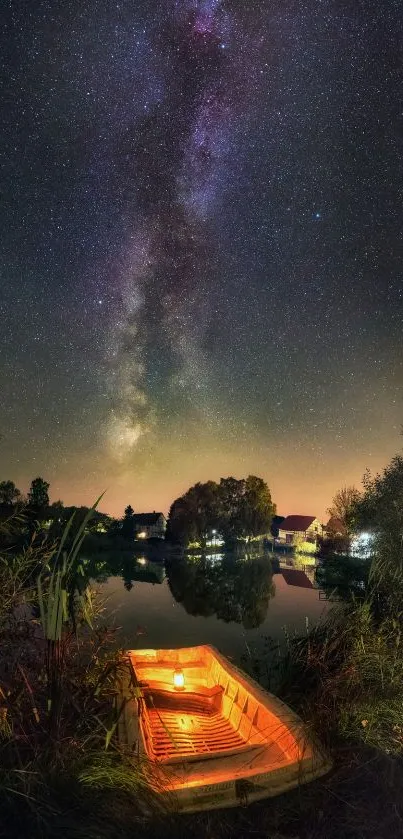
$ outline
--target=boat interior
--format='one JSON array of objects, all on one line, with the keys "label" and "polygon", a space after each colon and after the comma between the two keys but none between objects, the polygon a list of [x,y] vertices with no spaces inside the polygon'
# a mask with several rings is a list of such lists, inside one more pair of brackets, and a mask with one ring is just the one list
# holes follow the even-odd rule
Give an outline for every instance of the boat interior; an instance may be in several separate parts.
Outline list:
[{"label": "boat interior", "polygon": [[215,757],[245,754],[248,759],[264,750],[271,764],[288,763],[301,759],[303,747],[295,727],[295,718],[292,714],[287,724],[287,708],[272,697],[274,706],[281,706],[281,719],[263,698],[271,698],[243,677],[242,673],[223,659],[209,645],[175,650],[143,650],[129,652],[135,686],[140,687],[139,714],[145,748],[150,759],[159,763],[173,763]]}]

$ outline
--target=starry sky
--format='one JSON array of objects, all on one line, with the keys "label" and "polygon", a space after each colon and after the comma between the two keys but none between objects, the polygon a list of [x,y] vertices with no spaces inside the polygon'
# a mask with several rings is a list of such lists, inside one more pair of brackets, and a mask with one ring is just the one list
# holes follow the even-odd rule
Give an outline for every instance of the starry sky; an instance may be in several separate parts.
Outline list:
[{"label": "starry sky", "polygon": [[51,500],[89,504],[105,489],[104,509],[118,515],[130,501],[136,510],[168,509],[171,501],[196,481],[254,473],[266,478],[280,513],[324,514],[336,489],[349,482],[359,485],[365,468],[381,469],[401,446],[400,427],[403,420],[403,106],[403,19],[400,0],[147,0],[3,0],[1,41],[0,208],[0,479],[12,479],[25,492],[32,477],[41,475],[51,483]]}]

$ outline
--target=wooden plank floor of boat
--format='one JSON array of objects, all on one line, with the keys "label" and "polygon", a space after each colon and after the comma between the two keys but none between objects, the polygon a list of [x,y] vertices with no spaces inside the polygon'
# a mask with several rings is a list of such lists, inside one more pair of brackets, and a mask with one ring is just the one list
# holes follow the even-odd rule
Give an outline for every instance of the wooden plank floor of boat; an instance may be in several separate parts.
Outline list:
[{"label": "wooden plank floor of boat", "polygon": [[152,735],[152,747],[156,760],[164,762],[173,758],[189,757],[195,755],[217,754],[234,750],[238,751],[247,748],[244,739],[220,713],[214,715],[187,713],[162,709],[148,709],[149,724]]}]

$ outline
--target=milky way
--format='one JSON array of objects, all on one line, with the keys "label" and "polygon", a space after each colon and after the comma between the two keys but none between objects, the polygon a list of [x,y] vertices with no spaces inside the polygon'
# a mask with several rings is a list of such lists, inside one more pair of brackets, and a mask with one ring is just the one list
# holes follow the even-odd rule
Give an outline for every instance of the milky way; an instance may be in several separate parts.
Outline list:
[{"label": "milky way", "polygon": [[[219,198],[233,131],[234,109],[230,86],[234,84],[234,60],[227,55],[233,49],[234,25],[222,2],[207,0],[203,2],[179,2],[166,9],[166,62],[169,68],[164,81],[168,93],[167,100],[154,106],[136,132],[136,144],[131,159],[133,188],[139,200],[136,216],[121,277],[122,303],[119,321],[112,328],[110,387],[114,404],[108,429],[109,441],[113,452],[123,457],[158,420],[147,382],[148,377],[155,376],[160,390],[182,392],[189,403],[207,420],[215,417],[206,379],[207,367],[202,347],[209,310],[207,305],[214,276],[209,265],[209,254],[215,245],[208,222]],[[165,370],[159,370],[158,357],[163,358]]]},{"label": "milky way", "polygon": [[336,488],[359,482],[366,467],[379,470],[401,446],[400,430],[403,414],[403,120],[401,107],[403,18],[396,0],[322,0],[316,4],[300,0],[75,0],[40,0],[27,4],[5,0],[0,38],[2,116],[0,152],[2,183],[0,198],[0,478],[14,480],[23,491],[37,473],[51,482],[51,495],[70,503],[91,502],[106,487],[106,507],[118,514],[130,500],[135,508],[168,510],[171,500],[196,481],[255,473],[267,479],[280,513],[323,514]]}]

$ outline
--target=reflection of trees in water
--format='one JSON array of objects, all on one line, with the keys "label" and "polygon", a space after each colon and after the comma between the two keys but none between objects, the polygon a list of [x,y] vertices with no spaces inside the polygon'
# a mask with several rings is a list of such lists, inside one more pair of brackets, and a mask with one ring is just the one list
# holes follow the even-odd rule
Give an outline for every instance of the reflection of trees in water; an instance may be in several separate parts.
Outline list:
[{"label": "reflection of trees in water", "polygon": [[110,555],[103,555],[101,560],[97,555],[87,560],[86,569],[87,577],[98,582],[106,582],[109,577],[122,577],[124,588],[129,592],[136,582],[145,582],[153,584],[161,584],[164,578],[164,565],[160,562],[156,563],[145,557],[141,557],[131,554],[118,553]]},{"label": "reflection of trees in water", "polygon": [[197,559],[183,557],[170,560],[167,565],[167,576],[170,589],[176,601],[182,604],[189,614],[207,617],[213,615],[224,621],[241,623],[247,629],[258,627],[262,624],[267,614],[270,598],[274,596],[275,590],[272,578],[272,571],[270,559],[264,557],[248,560],[239,559],[228,555],[219,561],[211,562],[205,558]]},{"label": "reflection of trees in water", "polygon": [[320,588],[326,592],[327,596],[343,600],[348,600],[353,597],[358,598],[363,598],[368,591],[369,583],[369,575],[370,565],[368,561],[358,558],[339,554],[328,556],[316,570],[316,581]]},{"label": "reflection of trees in water", "polygon": [[124,587],[128,592],[133,588],[133,584],[134,570],[132,558],[128,559],[123,559],[120,573],[123,579]]}]

